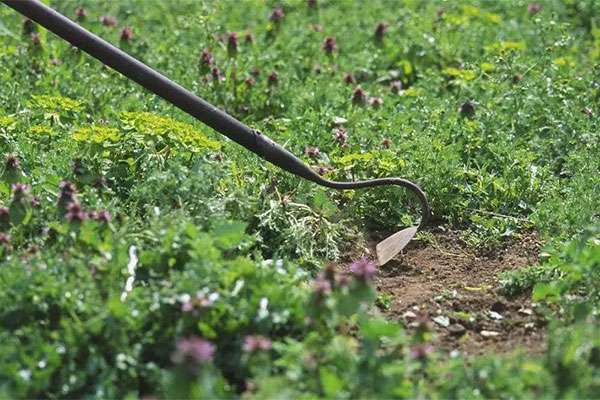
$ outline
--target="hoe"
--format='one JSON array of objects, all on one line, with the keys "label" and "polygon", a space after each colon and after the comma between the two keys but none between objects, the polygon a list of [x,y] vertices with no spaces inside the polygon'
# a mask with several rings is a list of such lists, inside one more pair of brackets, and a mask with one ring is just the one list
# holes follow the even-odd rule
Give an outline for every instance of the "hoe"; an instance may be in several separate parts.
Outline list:
[{"label": "hoe", "polygon": [[163,75],[75,23],[56,11],[37,0],[0,0],[8,6],[52,32],[153,93],[161,97],[190,115],[276,166],[300,177],[326,187],[341,190],[357,189],[387,185],[397,185],[405,188],[414,193],[421,204],[421,217],[419,225],[403,229],[377,244],[376,249],[379,266],[383,265],[393,258],[402,250],[431,216],[430,208],[424,192],[413,182],[400,178],[383,178],[350,182],[338,182],[325,179],[301,160],[259,131],[251,128],[192,93]]}]

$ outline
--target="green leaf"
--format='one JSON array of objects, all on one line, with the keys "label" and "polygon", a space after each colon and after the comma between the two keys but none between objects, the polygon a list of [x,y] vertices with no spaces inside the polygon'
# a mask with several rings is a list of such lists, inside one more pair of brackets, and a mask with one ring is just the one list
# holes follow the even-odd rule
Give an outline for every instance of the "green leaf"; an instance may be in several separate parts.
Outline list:
[{"label": "green leaf", "polygon": [[240,222],[234,222],[220,221],[213,225],[212,232],[216,246],[223,250],[231,249],[239,245],[245,237],[245,232],[247,224]]},{"label": "green leaf", "polygon": [[320,372],[320,376],[321,384],[323,390],[327,398],[335,397],[338,392],[343,388],[343,381],[329,368],[321,368],[319,372]]}]

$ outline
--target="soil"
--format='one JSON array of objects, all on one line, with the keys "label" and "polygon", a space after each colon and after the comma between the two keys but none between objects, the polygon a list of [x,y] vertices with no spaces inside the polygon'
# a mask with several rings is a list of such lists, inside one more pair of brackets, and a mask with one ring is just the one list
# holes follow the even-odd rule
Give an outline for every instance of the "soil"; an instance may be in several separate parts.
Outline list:
[{"label": "soil", "polygon": [[401,254],[379,269],[375,281],[381,297],[380,310],[390,319],[399,321],[410,331],[425,320],[435,333],[433,341],[440,349],[450,352],[456,350],[464,354],[472,355],[490,352],[501,353],[513,351],[519,348],[531,353],[541,353],[544,349],[546,329],[544,319],[536,313],[529,293],[508,299],[499,293],[498,275],[502,272],[533,265],[537,262],[540,244],[534,232],[526,235],[519,239],[506,243],[489,254],[475,254],[460,238],[459,232],[445,230],[432,233],[432,239],[425,241],[413,240]]}]

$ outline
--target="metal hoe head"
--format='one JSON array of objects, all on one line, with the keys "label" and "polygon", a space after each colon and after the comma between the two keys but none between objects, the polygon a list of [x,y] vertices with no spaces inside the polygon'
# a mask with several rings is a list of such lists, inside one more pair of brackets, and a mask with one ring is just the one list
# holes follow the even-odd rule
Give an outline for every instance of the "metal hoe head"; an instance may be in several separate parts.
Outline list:
[{"label": "metal hoe head", "polygon": [[400,178],[384,178],[352,182],[337,182],[324,179],[301,160],[262,133],[251,128],[192,93],[153,69],[75,23],[38,0],[0,0],[3,3],[89,54],[172,104],[271,163],[293,174],[323,186],[335,189],[345,190],[387,185],[398,185],[414,193],[421,203],[421,220],[418,226],[413,226],[398,232],[379,243],[376,248],[379,265],[387,263],[403,249],[430,217],[430,208],[424,192],[413,182]]}]

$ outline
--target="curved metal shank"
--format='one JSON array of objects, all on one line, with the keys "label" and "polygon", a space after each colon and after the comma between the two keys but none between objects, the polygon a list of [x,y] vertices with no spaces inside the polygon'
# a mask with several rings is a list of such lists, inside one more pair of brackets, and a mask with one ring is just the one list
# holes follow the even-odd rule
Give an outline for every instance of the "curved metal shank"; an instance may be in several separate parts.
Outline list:
[{"label": "curved metal shank", "polygon": [[422,209],[422,217],[420,225],[424,224],[431,212],[425,194],[416,184],[402,178],[387,178],[353,182],[337,182],[324,179],[301,160],[260,132],[251,128],[192,93],[146,65],[37,0],[0,0],[5,4],[59,36],[162,98],[273,164],[289,172],[321,185],[336,189],[354,189],[393,184],[401,186],[413,192],[419,199]]}]

